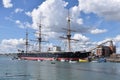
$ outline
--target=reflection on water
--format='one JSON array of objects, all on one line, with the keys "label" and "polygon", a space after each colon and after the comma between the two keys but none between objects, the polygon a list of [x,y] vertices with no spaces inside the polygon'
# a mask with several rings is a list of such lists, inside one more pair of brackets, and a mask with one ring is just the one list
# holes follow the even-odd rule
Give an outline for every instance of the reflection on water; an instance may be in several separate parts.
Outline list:
[{"label": "reflection on water", "polygon": [[49,61],[45,61],[41,62],[33,61],[15,60],[11,60],[11,58],[5,57],[0,57],[0,80],[119,80],[120,72],[120,68],[119,70],[120,64],[118,63],[73,63],[75,64],[64,62],[56,62],[55,64],[51,64],[51,62]]}]

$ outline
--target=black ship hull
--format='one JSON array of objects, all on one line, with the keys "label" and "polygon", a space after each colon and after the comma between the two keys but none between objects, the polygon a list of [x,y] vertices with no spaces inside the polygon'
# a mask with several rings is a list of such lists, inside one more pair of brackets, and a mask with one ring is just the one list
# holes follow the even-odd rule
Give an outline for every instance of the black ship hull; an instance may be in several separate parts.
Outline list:
[{"label": "black ship hull", "polygon": [[40,61],[45,60],[51,60],[49,61],[56,60],[61,61],[62,60],[69,61],[70,60],[74,60],[78,61],[80,59],[84,59],[88,57],[90,53],[91,52],[45,52],[41,53],[19,53],[17,54],[18,58],[26,60],[42,60]]}]

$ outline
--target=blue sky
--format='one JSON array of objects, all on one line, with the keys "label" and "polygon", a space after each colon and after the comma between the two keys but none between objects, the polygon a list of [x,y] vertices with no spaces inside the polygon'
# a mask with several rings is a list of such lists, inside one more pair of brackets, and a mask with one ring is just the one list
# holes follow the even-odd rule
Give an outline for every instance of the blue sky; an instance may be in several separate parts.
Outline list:
[{"label": "blue sky", "polygon": [[[61,45],[64,45],[60,43],[65,41],[59,40],[58,36],[65,35],[65,31],[62,30],[62,28],[66,28],[67,24],[66,20],[67,16],[67,12],[69,8],[71,20],[71,28],[77,31],[77,32],[72,34],[72,38],[81,40],[78,43],[73,46],[73,50],[77,47],[75,46],[79,47],[79,48],[76,49],[89,49],[99,44],[108,40],[113,40],[115,45],[117,45],[117,50],[118,54],[120,52],[119,48],[120,36],[120,14],[119,16],[120,10],[120,6],[119,1],[115,0],[82,0],[1,0],[0,3],[0,47],[0,51],[3,52],[16,52],[18,48],[23,49],[24,49],[23,43],[24,44],[25,35],[26,27],[28,30],[30,35],[29,38],[32,39],[36,37],[34,36],[38,36],[33,34],[37,29],[38,31],[38,24],[40,24],[40,20],[43,27],[42,31],[49,36],[45,36],[43,39],[50,41],[50,43],[43,43],[45,48],[48,46],[50,47],[56,45],[56,43],[57,43]],[[87,45],[89,44],[90,46]],[[76,46],[81,45],[80,46]]]}]

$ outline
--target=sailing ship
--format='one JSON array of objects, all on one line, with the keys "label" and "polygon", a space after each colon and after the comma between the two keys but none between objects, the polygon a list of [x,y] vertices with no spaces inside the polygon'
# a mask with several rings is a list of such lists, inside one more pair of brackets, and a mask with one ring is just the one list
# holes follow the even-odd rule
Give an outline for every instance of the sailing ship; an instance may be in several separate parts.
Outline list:
[{"label": "sailing ship", "polygon": [[68,28],[65,30],[67,30],[67,34],[66,37],[61,37],[59,38],[67,39],[68,49],[68,51],[61,51],[61,48],[57,46],[55,46],[53,51],[42,52],[41,49],[42,38],[41,35],[41,23],[39,26],[39,37],[37,38],[39,45],[39,51],[35,52],[28,52],[28,32],[26,32],[26,52],[22,51],[19,53],[17,55],[19,59],[28,60],[39,60],[37,61],[47,60],[54,61],[52,60],[63,61],[79,61],[79,59],[84,59],[88,57],[90,53],[90,52],[83,51],[85,52],[77,51],[73,51],[75,52],[71,51],[71,40],[75,40],[76,39],[71,39],[71,35],[70,22],[70,20],[71,22],[70,17],[68,12],[68,21],[67,19],[68,24]]}]

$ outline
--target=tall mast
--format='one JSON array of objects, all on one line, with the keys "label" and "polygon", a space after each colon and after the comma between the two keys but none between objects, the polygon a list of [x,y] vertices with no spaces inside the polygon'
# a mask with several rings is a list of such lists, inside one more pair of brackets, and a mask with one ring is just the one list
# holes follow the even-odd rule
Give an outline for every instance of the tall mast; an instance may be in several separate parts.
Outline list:
[{"label": "tall mast", "polygon": [[41,52],[41,40],[42,42],[41,33],[41,24],[40,22],[39,29],[39,35],[38,39],[39,47],[39,52]]},{"label": "tall mast", "polygon": [[[68,52],[71,52],[71,40],[78,41],[80,40],[75,39],[71,39],[71,31],[75,31],[73,30],[71,30],[70,23],[71,19],[70,18],[69,10],[68,9],[68,14],[67,23],[68,27],[67,25],[67,33],[66,37],[59,36],[61,37],[59,38],[67,39],[67,46]],[[65,28],[65,30],[66,30],[66,29]]]},{"label": "tall mast", "polygon": [[37,26],[39,27],[38,34],[38,38],[39,50],[37,51],[41,52],[41,44],[42,40],[41,35],[41,15],[40,18],[40,24]]},{"label": "tall mast", "polygon": [[68,29],[67,34],[68,46],[68,50],[70,53],[71,49],[71,35],[70,24],[70,20],[69,9],[68,12]]},{"label": "tall mast", "polygon": [[26,54],[28,51],[28,30],[26,28],[26,43],[25,41],[26,49]]}]

